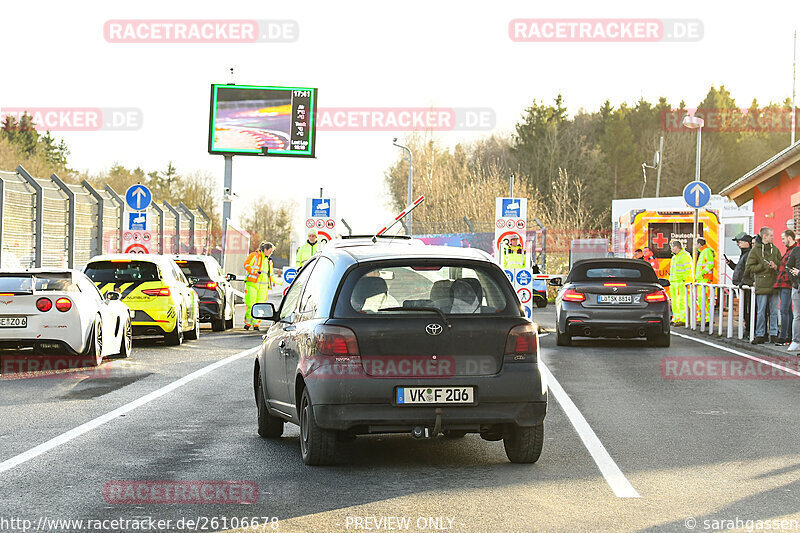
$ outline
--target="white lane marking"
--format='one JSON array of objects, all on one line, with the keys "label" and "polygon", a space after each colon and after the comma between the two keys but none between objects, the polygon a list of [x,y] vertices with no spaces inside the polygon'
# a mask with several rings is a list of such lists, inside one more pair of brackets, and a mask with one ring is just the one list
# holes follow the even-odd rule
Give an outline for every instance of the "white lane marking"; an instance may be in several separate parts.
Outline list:
[{"label": "white lane marking", "polygon": [[626,478],[579,410],[546,365],[540,359],[540,367],[547,384],[564,411],[610,487],[616,496],[622,498],[640,498],[639,494]]},{"label": "white lane marking", "polygon": [[[779,365],[768,360],[763,359],[751,355],[713,342],[674,332],[671,332],[672,334],[682,338],[691,340],[737,355],[741,357],[760,362],[794,375],[800,377],[800,372],[790,369],[790,368]],[[789,354],[787,351],[787,357]]]},{"label": "white lane marking", "polygon": [[0,463],[0,474],[39,456],[86,433],[116,418],[171,392],[188,383],[213,371],[214,370],[255,352],[259,348],[256,347],[233,355],[202,368],[148,394],[72,429],[31,449]]}]

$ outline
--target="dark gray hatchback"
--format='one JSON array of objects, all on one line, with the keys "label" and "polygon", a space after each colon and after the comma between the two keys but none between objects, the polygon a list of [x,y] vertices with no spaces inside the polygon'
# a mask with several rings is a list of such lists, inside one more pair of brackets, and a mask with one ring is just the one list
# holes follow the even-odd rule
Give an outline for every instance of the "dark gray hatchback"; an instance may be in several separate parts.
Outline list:
[{"label": "dark gray hatchback", "polygon": [[406,241],[335,240],[309,261],[298,274],[276,312],[271,304],[255,304],[252,316],[275,321],[264,336],[255,361],[254,378],[259,434],[267,438],[281,437],[286,420],[300,425],[302,458],[306,464],[327,464],[334,461],[336,447],[360,434],[409,433],[416,438],[457,438],[473,432],[490,441],[503,440],[508,458],[514,462],[536,462],[543,445],[543,422],[547,407],[547,388],[539,371],[537,328],[523,316],[518,299],[502,270],[485,253],[475,250],[428,246]]}]

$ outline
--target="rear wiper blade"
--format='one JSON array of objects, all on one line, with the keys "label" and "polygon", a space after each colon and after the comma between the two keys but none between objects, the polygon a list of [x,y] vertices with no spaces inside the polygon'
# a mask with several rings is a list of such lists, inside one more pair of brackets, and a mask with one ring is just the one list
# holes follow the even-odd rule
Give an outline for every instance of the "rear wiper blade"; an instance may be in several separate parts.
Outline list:
[{"label": "rear wiper blade", "polygon": [[432,312],[438,314],[449,330],[452,327],[450,323],[447,319],[445,314],[439,308],[433,307],[389,307],[387,308],[382,308],[378,309],[378,312],[383,311],[423,311]]}]

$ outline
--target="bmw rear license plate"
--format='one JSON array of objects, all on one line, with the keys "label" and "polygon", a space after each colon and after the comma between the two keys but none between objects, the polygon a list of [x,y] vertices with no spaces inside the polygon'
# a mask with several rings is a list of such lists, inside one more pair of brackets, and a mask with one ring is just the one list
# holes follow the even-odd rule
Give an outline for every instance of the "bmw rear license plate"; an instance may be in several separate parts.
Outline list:
[{"label": "bmw rear license plate", "polygon": [[396,404],[401,405],[467,404],[470,405],[475,403],[475,397],[473,387],[398,387],[396,390]]},{"label": "bmw rear license plate", "polygon": [[27,327],[27,317],[14,317],[7,316],[3,317],[0,317],[0,327],[5,328],[23,328]]},{"label": "bmw rear license plate", "polygon": [[632,303],[632,295],[598,295],[598,303],[613,304],[627,304]]}]

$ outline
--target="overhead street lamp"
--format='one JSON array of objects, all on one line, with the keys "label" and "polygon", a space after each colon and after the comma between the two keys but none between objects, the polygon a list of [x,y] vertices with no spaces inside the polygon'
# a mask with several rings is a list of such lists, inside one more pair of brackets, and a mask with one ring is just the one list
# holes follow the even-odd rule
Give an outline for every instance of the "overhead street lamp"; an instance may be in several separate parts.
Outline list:
[{"label": "overhead street lamp", "polygon": [[[682,121],[682,125],[690,129],[697,129],[696,167],[695,170],[695,181],[700,181],[701,138],[701,131],[705,121],[700,117],[685,115]],[[692,254],[693,260],[693,269],[695,268],[697,257],[697,243],[698,219],[699,209],[695,209],[693,231],[693,250]]]},{"label": "overhead street lamp", "polygon": [[[406,205],[411,205],[413,202],[412,188],[413,184],[413,158],[411,150],[406,146],[397,143],[397,136],[393,140],[393,145],[406,151],[408,155],[409,168],[408,175],[407,197],[407,201]],[[408,235],[412,235],[412,214],[410,213],[406,216],[404,224],[406,227]],[[402,160],[406,160],[405,156]]]}]

